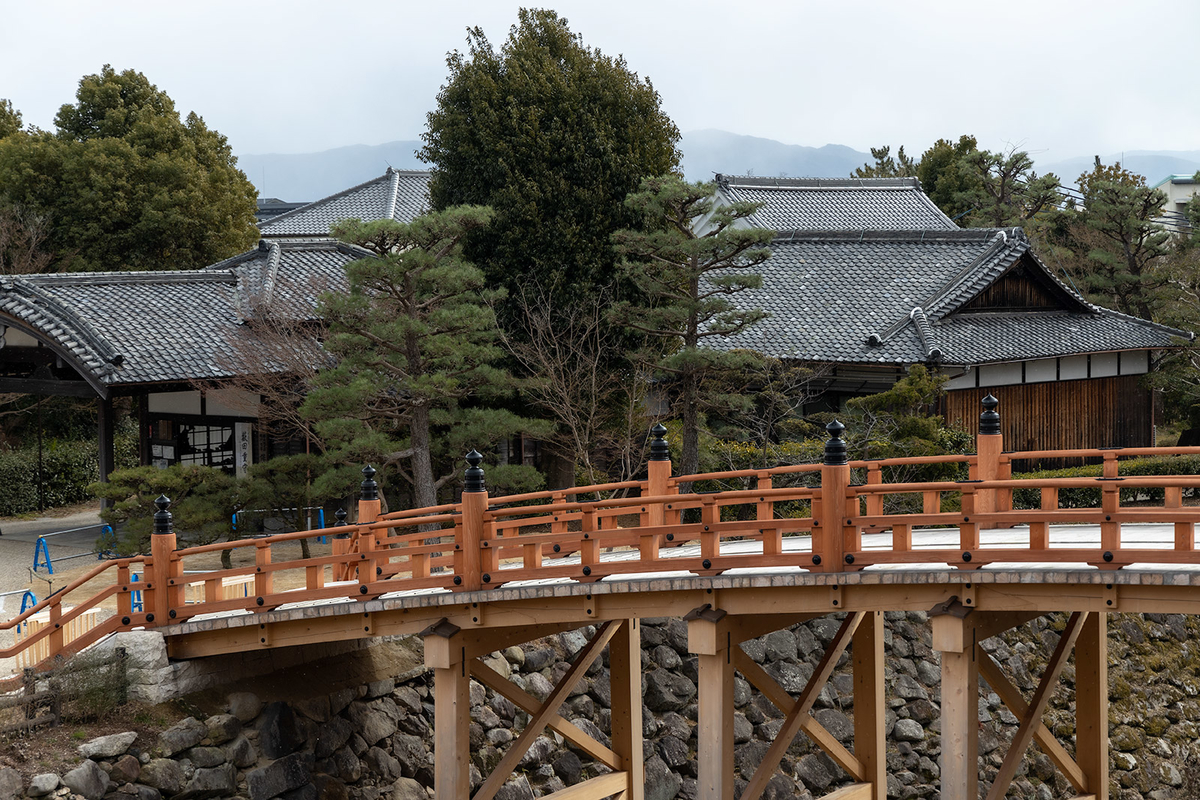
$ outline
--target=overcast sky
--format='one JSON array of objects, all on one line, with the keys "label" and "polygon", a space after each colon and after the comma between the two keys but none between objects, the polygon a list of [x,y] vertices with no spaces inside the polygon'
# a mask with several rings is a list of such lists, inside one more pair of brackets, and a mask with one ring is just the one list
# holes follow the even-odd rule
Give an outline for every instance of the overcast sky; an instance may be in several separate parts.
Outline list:
[{"label": "overcast sky", "polygon": [[[1143,149],[1200,150],[1200,108],[1194,88],[1200,71],[1200,4],[1190,0],[1125,2],[866,0],[772,2],[768,0],[559,0],[553,6],[588,43],[608,54],[623,54],[631,69],[651,79],[681,131],[716,128],[810,146],[837,143],[863,150],[882,143],[905,144],[917,155],[935,139],[972,132],[989,149],[1018,145],[1045,163],[1073,156]],[[50,128],[58,106],[73,99],[79,79],[110,62],[116,69],[136,68],[173,98],[180,112],[195,111],[228,137],[235,153],[303,152],[418,138],[446,75],[445,53],[464,48],[466,27],[480,25],[497,48],[505,40],[519,5],[492,0],[223,2],[161,2],[9,0],[0,4],[0,96],[11,99],[28,123]]]}]

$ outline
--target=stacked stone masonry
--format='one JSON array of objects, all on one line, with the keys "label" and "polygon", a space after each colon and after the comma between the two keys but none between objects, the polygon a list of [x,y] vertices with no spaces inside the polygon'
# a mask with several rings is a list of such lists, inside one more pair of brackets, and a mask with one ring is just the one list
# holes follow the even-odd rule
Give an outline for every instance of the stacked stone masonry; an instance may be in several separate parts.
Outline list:
[{"label": "stacked stone masonry", "polygon": [[[151,741],[139,741],[133,733],[101,737],[80,746],[81,765],[63,775],[43,774],[25,780],[14,769],[0,769],[0,799],[28,797],[140,800],[235,797],[258,800],[427,800],[433,780],[431,678],[420,671],[315,697],[265,703],[249,692],[231,693],[221,714],[183,720]],[[1200,619],[1178,615],[1113,615],[1110,624],[1110,716],[1112,797],[1116,800],[1167,800],[1200,797],[1200,633]],[[924,612],[886,613],[888,797],[937,799],[939,771],[939,667]],[[696,659],[688,653],[686,624],[679,620],[651,619],[642,624],[643,698],[647,800],[689,799],[696,796]],[[804,686],[841,621],[834,615],[773,633],[743,645],[748,654],[793,695]],[[500,800],[532,800],[605,771],[549,733],[537,739],[499,795]],[[489,655],[487,664],[539,699],[547,697],[593,630],[586,628]],[[528,718],[510,703],[474,681],[470,688],[473,789],[492,768]],[[1066,620],[1052,614],[986,642],[984,647],[1029,696]],[[801,735],[795,740],[763,796],[771,800],[819,798],[848,780],[839,768]],[[738,676],[735,690],[738,794],[782,725],[783,715]],[[606,659],[600,659],[574,689],[561,714],[606,744],[612,717]],[[1018,722],[984,685],[980,706],[981,791],[987,791]],[[854,707],[846,654],[843,663],[815,702],[814,715],[839,741],[851,745]],[[1068,783],[1034,747],[1022,766],[1010,796],[1048,800],[1074,796]],[[1044,721],[1071,750],[1073,665],[1069,665]]]}]

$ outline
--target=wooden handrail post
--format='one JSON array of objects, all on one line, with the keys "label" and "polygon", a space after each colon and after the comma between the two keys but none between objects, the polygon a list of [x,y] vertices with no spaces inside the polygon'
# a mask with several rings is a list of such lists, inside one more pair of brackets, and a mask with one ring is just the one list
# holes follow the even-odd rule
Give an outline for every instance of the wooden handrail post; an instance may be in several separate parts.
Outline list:
[{"label": "wooden handrail post", "polygon": [[469,467],[465,472],[461,506],[462,510],[462,524],[456,528],[456,546],[461,553],[462,574],[455,576],[455,585],[464,590],[478,590],[482,587],[481,546],[485,533],[484,514],[488,507],[488,494],[485,487],[484,472],[480,466],[483,456],[473,449],[466,457]]},{"label": "wooden handrail post", "polygon": [[151,582],[152,589],[147,592],[152,595],[146,606],[153,616],[147,615],[147,623],[160,625],[168,623],[171,595],[169,591],[172,568],[172,557],[176,547],[176,536],[173,529],[172,513],[168,510],[171,502],[165,495],[160,495],[155,501],[156,511],[153,517],[154,523],[151,539],[152,574]]},{"label": "wooden handrail post", "polygon": [[[331,543],[331,555],[344,555],[348,552],[350,544],[350,535],[346,533],[337,533]],[[348,580],[349,568],[346,562],[331,564],[332,579],[336,582]],[[335,514],[336,523],[335,527],[343,527],[346,523],[347,514],[344,508],[338,508]]]},{"label": "wooden handrail post", "polygon": [[[652,438],[648,463],[647,492],[649,496],[660,497],[670,493],[669,482],[672,469],[668,444],[665,439],[667,430],[662,424],[656,424],[651,430]],[[658,558],[660,542],[660,534],[651,534],[640,537],[640,556],[643,561],[652,561]],[[665,503],[660,501],[646,505],[646,516],[649,527],[665,525]]]},{"label": "wooden handrail post", "polygon": [[[381,512],[381,503],[378,492],[378,484],[373,478],[378,472],[368,464],[362,471],[364,478],[360,485],[360,498],[358,502],[358,525],[365,525],[377,521]],[[376,580],[377,563],[373,555],[377,548],[376,531],[359,531],[358,535],[359,552],[367,556],[358,566],[358,583],[364,588]]]},{"label": "wooden handrail post", "polygon": [[820,505],[814,514],[813,529],[813,569],[828,572],[841,571],[845,557],[843,536],[847,510],[847,492],[850,482],[850,473],[846,444],[841,435],[846,426],[836,420],[827,425],[826,429],[830,436],[825,445],[824,461],[821,470]]},{"label": "wooden handrail post", "polygon": [[[976,448],[978,462],[977,479],[983,481],[993,481],[998,479],[1001,473],[1000,458],[1003,448],[1003,438],[1000,427],[1000,417],[996,409],[1000,401],[989,393],[982,401],[984,411],[980,414]],[[981,489],[976,492],[975,500],[976,504],[975,513],[991,513],[997,511],[999,507],[996,501],[996,491],[992,489]]]}]

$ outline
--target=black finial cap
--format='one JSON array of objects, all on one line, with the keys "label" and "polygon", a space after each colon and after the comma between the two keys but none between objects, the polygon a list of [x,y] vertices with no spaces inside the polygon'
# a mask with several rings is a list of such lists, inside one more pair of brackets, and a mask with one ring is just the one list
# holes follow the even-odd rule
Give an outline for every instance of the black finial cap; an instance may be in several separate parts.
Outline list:
[{"label": "black finial cap", "polygon": [[377,472],[372,466],[368,465],[361,470],[364,478],[360,485],[361,492],[360,496],[360,500],[365,501],[373,501],[378,500],[378,485],[374,479]]},{"label": "black finial cap", "polygon": [[161,494],[154,502],[157,510],[154,515],[154,521],[153,534],[173,534],[172,515],[169,509],[171,501],[165,494]]},{"label": "black finial cap", "polygon": [[[347,513],[344,508],[338,508],[334,514],[336,521],[336,525],[340,527],[346,525]],[[345,533],[337,534],[337,538],[348,538],[349,534]]]},{"label": "black finial cap", "polygon": [[485,491],[484,471],[480,466],[484,457],[474,449],[464,457],[469,466],[465,471],[464,476],[464,492],[481,492]]},{"label": "black finial cap", "polygon": [[982,405],[985,410],[980,414],[979,423],[979,435],[998,435],[1001,433],[1000,426],[1000,416],[996,410],[999,404],[999,400],[989,393],[982,401]]},{"label": "black finial cap", "polygon": [[661,423],[657,423],[650,431],[652,437],[649,460],[654,461],[670,461],[669,446],[664,437],[668,431]]},{"label": "black finial cap", "polygon": [[844,465],[848,463],[846,442],[840,437],[846,427],[840,421],[834,420],[827,425],[826,429],[830,436],[825,446],[824,465]]}]

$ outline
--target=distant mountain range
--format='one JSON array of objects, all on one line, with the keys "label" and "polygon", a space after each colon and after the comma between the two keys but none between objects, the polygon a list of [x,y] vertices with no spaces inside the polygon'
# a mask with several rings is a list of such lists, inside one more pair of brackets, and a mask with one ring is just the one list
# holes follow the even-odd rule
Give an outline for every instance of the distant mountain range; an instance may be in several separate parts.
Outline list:
[{"label": "distant mountain range", "polygon": [[[252,154],[239,156],[239,165],[259,190],[260,197],[272,197],[291,202],[316,200],[381,175],[389,165],[397,169],[422,169],[428,167],[415,157],[420,141],[406,140],[372,146],[356,145],[315,153],[295,154]],[[770,177],[847,177],[857,168],[872,160],[870,154],[833,144],[817,147],[785,144],[774,140],[709,129],[684,133],[680,144],[684,173],[689,180],[710,180],[716,173]],[[1143,175],[1152,185],[1171,174],[1192,174],[1200,169],[1200,151],[1150,151],[1142,150],[1101,156],[1105,165],[1120,160],[1126,168]],[[1082,156],[1052,163],[1036,164],[1039,174],[1053,172],[1065,183],[1073,184],[1079,175],[1093,168],[1094,156]]]}]

